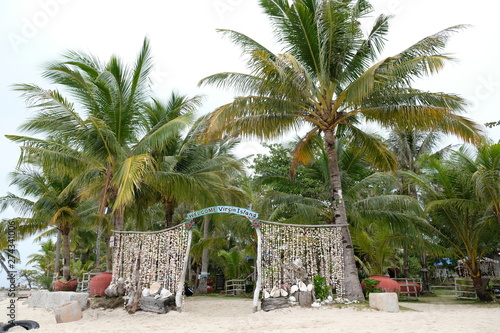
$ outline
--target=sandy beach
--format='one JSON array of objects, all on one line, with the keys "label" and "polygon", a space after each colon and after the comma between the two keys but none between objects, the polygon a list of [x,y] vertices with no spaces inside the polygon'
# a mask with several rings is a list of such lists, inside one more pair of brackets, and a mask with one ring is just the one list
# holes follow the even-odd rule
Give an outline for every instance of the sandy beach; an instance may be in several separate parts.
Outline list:
[{"label": "sandy beach", "polygon": [[[296,307],[265,312],[261,311],[253,313],[251,299],[212,297],[190,297],[185,300],[183,313],[173,311],[163,314],[139,311],[131,316],[122,309],[109,310],[101,309],[89,309],[84,311],[82,320],[69,323],[57,324],[52,310],[37,308],[29,308],[25,300],[17,301],[16,320],[28,319],[37,321],[40,325],[39,333],[81,333],[100,332],[104,333],[145,332],[237,332],[343,332],[370,333],[383,332],[478,332],[487,333],[500,332],[500,304],[432,304],[416,302],[400,302],[400,311],[396,313],[385,312],[358,306],[307,308]],[[0,309],[6,309],[9,300],[5,299],[0,302]],[[6,322],[6,310],[2,310],[0,322]]]}]

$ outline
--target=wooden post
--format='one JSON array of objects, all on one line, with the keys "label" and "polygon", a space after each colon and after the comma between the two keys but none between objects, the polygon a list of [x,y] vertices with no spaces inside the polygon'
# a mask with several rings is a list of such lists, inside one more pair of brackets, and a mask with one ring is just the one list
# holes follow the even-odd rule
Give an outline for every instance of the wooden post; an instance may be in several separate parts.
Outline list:
[{"label": "wooden post", "polygon": [[129,294],[128,296],[130,297],[126,306],[125,307],[128,313],[131,314],[135,313],[140,307],[139,302],[140,299],[142,294],[142,287],[140,273],[140,264],[141,260],[140,255],[140,253],[136,261],[135,272],[135,291]]},{"label": "wooden post", "polygon": [[184,259],[182,272],[179,281],[178,288],[176,294],[176,299],[175,299],[177,310],[178,312],[182,312],[182,303],[184,287],[185,277],[188,268],[189,254],[191,245],[192,237],[192,230],[188,230],[188,238],[186,250]]},{"label": "wooden post", "polygon": [[256,285],[255,287],[253,301],[253,311],[256,312],[258,311],[258,307],[259,297],[262,281],[262,274],[261,270],[262,258],[262,233],[260,229],[261,228],[255,228],[255,229],[257,236],[257,257],[256,261],[257,277]]}]

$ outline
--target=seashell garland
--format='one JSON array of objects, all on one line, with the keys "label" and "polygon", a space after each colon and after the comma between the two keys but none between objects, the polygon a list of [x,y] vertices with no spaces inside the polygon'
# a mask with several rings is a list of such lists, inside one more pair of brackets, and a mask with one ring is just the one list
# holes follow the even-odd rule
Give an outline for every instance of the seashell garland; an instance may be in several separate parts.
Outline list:
[{"label": "seashell garland", "polygon": [[305,280],[295,281],[296,277],[283,268],[288,265],[287,260],[292,264],[301,267],[309,280],[318,275],[326,278],[327,284],[338,294],[343,294],[344,276],[344,265],[342,241],[342,231],[345,226],[332,225],[324,226],[309,226],[285,224],[262,221],[261,229],[262,235],[262,252],[263,256],[261,268],[262,276],[262,290],[270,291],[275,286],[289,285],[291,289],[283,288],[291,295],[298,291],[309,291],[314,290],[304,284],[298,283]]},{"label": "seashell garland", "polygon": [[128,294],[135,289],[135,282],[131,285],[130,281],[135,281],[138,260],[140,264],[139,270],[140,274],[139,278],[142,286],[151,286],[151,294],[157,294],[162,286],[171,291],[176,292],[179,286],[187,248],[188,232],[182,223],[177,226],[169,229],[154,233],[130,232],[115,232],[115,236],[113,254],[113,283],[116,283],[118,279],[123,279],[128,283],[124,286]]}]

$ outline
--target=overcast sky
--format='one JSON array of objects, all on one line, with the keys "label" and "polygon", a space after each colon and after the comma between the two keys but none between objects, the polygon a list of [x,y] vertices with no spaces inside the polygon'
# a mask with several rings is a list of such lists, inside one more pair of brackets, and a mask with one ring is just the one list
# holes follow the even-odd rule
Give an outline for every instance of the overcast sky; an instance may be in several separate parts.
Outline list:
[{"label": "overcast sky", "polygon": [[[272,31],[256,0],[184,0],[180,1],[158,0],[127,1],[107,0],[0,0],[0,61],[3,65],[0,77],[0,99],[1,103],[0,140],[2,159],[0,166],[0,196],[16,190],[8,187],[8,173],[14,170],[20,149],[5,138],[4,134],[21,134],[16,128],[31,115],[24,102],[10,87],[16,83],[34,83],[50,88],[40,77],[45,62],[58,59],[65,50],[82,50],[107,60],[111,54],[116,54],[125,60],[132,61],[137,54],[145,37],[149,37],[155,61],[153,84],[156,97],[168,96],[172,90],[189,95],[206,94],[206,101],[199,113],[206,113],[231,99],[231,93],[206,88],[198,89],[197,82],[203,77],[220,71],[244,71],[243,63],[238,50],[216,32],[217,28],[233,29],[248,35],[277,52],[273,46]],[[424,37],[447,27],[459,24],[470,24],[471,27],[454,36],[446,50],[459,60],[450,65],[435,78],[420,83],[421,89],[458,93],[471,102],[467,116],[480,123],[500,120],[500,70],[497,59],[500,52],[500,19],[500,0],[467,1],[463,0],[372,0],[375,10],[374,17],[381,13],[394,15],[384,56],[392,55]],[[23,258],[39,249],[24,240],[18,247]],[[259,143],[245,142],[240,149],[249,154],[259,152]],[[489,137],[496,141],[500,140],[500,127],[488,130]],[[11,209],[0,214],[0,219],[17,216]],[[5,285],[5,277],[0,275],[0,286]]]}]

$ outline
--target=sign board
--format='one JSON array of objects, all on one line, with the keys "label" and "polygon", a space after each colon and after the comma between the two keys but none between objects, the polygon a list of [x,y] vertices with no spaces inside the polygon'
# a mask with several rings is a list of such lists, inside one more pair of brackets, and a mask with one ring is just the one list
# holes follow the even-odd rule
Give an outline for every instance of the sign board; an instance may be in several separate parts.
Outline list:
[{"label": "sign board", "polygon": [[250,210],[243,208],[228,206],[213,206],[189,213],[186,215],[186,219],[189,220],[205,215],[217,213],[225,213],[241,215],[254,220],[258,218],[258,214]]}]

